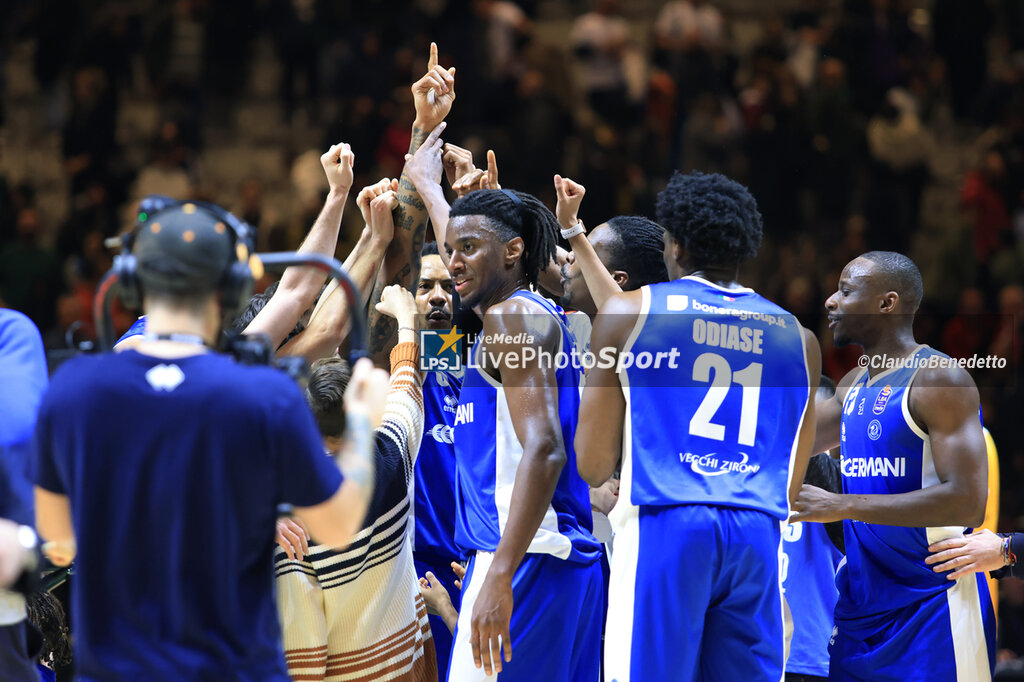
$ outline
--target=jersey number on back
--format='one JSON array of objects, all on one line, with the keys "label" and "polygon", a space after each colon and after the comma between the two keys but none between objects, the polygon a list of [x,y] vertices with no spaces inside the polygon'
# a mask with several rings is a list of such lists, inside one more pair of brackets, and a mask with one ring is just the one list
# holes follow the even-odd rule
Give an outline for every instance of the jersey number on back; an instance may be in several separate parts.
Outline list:
[{"label": "jersey number on back", "polygon": [[[756,432],[761,378],[763,365],[759,363],[752,363],[738,372],[733,372],[727,360],[716,353],[703,353],[695,359],[691,378],[695,381],[712,383],[705,396],[690,420],[689,434],[720,441],[725,441],[725,426],[712,421],[734,382],[742,387],[742,400],[738,441],[740,445],[753,446]],[[710,374],[713,369],[714,377],[713,383]]]}]

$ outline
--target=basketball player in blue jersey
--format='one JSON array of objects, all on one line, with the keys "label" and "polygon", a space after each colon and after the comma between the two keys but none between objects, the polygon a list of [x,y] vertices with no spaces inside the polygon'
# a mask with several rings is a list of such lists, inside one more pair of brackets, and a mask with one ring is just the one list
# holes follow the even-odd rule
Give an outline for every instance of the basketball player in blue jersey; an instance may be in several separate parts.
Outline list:
[{"label": "basketball player in blue jersey", "polygon": [[[462,381],[462,372],[437,371],[424,373],[424,431],[415,468],[415,491],[413,556],[418,577],[431,572],[445,588],[455,610],[460,609],[461,591],[455,585],[457,578],[451,563],[459,563],[462,557],[455,545],[456,502],[455,498],[456,470],[453,429]],[[452,279],[438,254],[436,243],[432,242],[424,246],[418,285],[414,296],[426,329],[449,331],[453,326]],[[445,679],[452,642],[451,633],[440,616],[431,615],[430,619],[437,655],[440,678]]]},{"label": "basketball player in blue jersey", "polygon": [[796,322],[796,317],[736,282],[739,264],[756,253],[761,240],[761,219],[754,200],[746,188],[718,174],[675,174],[657,200],[658,222],[665,227],[665,262],[674,280],[615,295],[599,309],[590,346],[599,355],[612,347],[623,371],[601,362],[589,370],[575,443],[581,475],[592,484],[606,480],[622,457],[620,498],[610,517],[616,530],[605,644],[605,678],[619,682],[657,680],[780,680],[783,674],[784,641],[779,559],[782,523],[803,478],[813,439],[813,395],[820,373],[820,353],[815,337]]},{"label": "basketball player in blue jersey", "polygon": [[553,357],[575,351],[562,309],[528,289],[555,253],[557,224],[555,218],[534,196],[505,190],[479,190],[457,200],[452,206],[444,243],[456,292],[483,320],[483,329],[470,353],[454,427],[458,481],[456,543],[471,556],[464,585],[448,679],[460,682],[489,678],[499,673],[502,680],[596,680],[598,676],[602,597],[599,546],[592,535],[588,488],[577,473],[573,446],[579,401],[579,368],[529,359],[529,352],[544,352]]},{"label": "basketball player in blue jersey", "polygon": [[830,680],[989,680],[994,666],[994,619],[989,593],[982,576],[968,575],[951,582],[926,564],[929,544],[963,535],[966,528],[982,524],[987,498],[987,455],[979,412],[979,393],[966,370],[940,362],[948,356],[915,341],[911,323],[924,293],[920,271],[908,257],[892,252],[869,252],[846,264],[837,291],[825,302],[836,345],[857,344],[865,350],[865,369],[855,369],[842,380],[835,398],[818,405],[816,451],[841,446],[844,494],[833,494],[805,484],[795,505],[794,521],[844,521],[846,560],[837,573],[839,596],[831,645]]}]

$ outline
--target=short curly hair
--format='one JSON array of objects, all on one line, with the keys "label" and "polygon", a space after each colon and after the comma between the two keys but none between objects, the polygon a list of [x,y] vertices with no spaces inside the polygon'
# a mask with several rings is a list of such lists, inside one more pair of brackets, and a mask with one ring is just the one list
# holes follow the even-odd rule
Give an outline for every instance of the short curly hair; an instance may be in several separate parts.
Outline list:
[{"label": "short curly hair", "polygon": [[720,174],[695,172],[683,174],[676,170],[665,189],[657,196],[656,207],[657,220],[675,240],[682,244],[690,256],[692,265],[696,267],[737,264],[756,255],[762,240],[762,219],[755,200],[746,187]]}]

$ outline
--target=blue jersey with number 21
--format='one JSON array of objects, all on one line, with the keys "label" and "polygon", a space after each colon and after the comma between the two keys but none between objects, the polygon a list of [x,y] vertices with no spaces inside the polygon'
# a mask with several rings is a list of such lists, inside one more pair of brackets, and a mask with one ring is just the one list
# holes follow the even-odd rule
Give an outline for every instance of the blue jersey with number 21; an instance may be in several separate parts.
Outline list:
[{"label": "blue jersey with number 21", "polygon": [[632,363],[621,378],[627,402],[626,443],[632,464],[630,498],[633,505],[700,504],[755,509],[784,520],[788,516],[788,486],[797,439],[810,392],[802,330],[794,316],[748,288],[726,289],[692,276],[643,288],[642,310],[620,364]]}]

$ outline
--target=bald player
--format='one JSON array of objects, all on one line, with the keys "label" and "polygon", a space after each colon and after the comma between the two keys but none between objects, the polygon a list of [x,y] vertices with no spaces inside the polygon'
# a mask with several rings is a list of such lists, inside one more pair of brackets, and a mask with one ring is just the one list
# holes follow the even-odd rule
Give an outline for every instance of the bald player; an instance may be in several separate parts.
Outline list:
[{"label": "bald player", "polygon": [[983,523],[987,491],[987,458],[979,411],[979,393],[967,371],[948,362],[949,357],[915,340],[912,325],[924,291],[918,266],[899,252],[868,252],[846,264],[836,291],[825,303],[837,348],[851,343],[864,348],[865,359],[842,380],[835,398],[818,404],[815,452],[841,446],[843,494],[835,494],[804,484],[795,505],[794,521],[844,521],[846,560],[837,573],[839,595],[830,650],[830,680],[989,680],[994,666],[995,623],[988,591],[980,576],[968,575],[951,582],[926,564],[929,544],[963,535],[966,529]]}]

